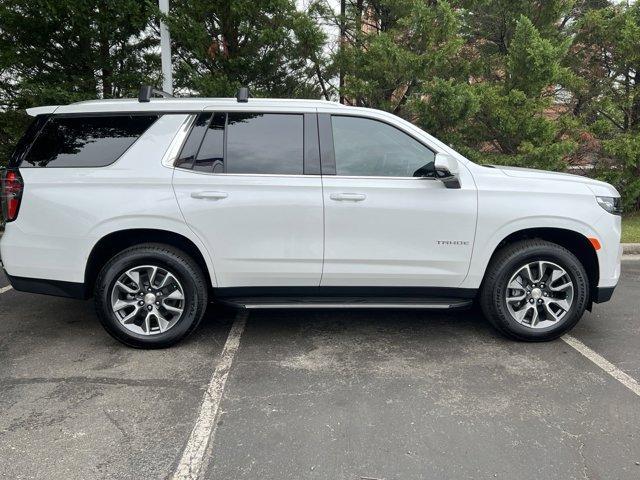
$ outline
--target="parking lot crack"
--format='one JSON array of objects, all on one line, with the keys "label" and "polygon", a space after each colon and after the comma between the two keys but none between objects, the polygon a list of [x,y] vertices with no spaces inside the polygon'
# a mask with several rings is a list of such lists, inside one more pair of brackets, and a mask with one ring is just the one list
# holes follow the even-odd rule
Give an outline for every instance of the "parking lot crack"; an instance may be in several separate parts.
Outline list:
[{"label": "parking lot crack", "polygon": [[71,376],[69,377],[30,377],[8,378],[0,378],[0,386],[31,385],[31,384],[50,383],[99,384],[119,386],[147,387],[164,388],[174,388],[178,389],[191,388],[201,389],[200,383],[171,379],[133,379],[105,377]]},{"label": "parking lot crack", "polygon": [[107,418],[122,435],[125,439],[130,440],[131,438],[129,434],[126,431],[113,416],[107,409],[103,409],[103,412]]},{"label": "parking lot crack", "polygon": [[585,435],[577,433],[573,433],[564,429],[561,425],[554,424],[550,424],[546,419],[542,418],[542,420],[546,425],[556,429],[564,436],[569,438],[577,443],[577,452],[580,457],[582,465],[582,478],[585,480],[589,480],[588,468],[589,469],[586,456],[584,454],[584,449],[586,445],[583,439]]},{"label": "parking lot crack", "polygon": [[579,444],[578,452],[582,460],[583,466],[583,471],[582,471],[584,480],[588,480],[589,479],[588,472],[587,460],[585,456],[583,451],[586,444],[582,441],[580,441],[580,446]]}]

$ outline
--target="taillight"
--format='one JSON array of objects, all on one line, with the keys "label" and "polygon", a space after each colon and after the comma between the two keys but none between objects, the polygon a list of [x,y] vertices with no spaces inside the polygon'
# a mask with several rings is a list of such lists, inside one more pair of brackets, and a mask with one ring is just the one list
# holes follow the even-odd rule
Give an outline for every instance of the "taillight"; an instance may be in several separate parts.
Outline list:
[{"label": "taillight", "polygon": [[14,220],[17,218],[20,206],[23,190],[23,181],[18,169],[9,169],[2,172],[0,179],[1,187],[2,212],[5,221],[9,222]]}]

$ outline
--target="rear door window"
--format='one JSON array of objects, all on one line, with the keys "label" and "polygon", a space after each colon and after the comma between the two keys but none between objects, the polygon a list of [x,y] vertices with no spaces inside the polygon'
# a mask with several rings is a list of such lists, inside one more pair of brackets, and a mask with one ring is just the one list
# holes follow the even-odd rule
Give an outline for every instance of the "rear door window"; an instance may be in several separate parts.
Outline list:
[{"label": "rear door window", "polygon": [[174,166],[208,173],[295,175],[302,175],[304,171],[304,114],[294,114],[234,112],[219,112],[212,114],[199,114]]},{"label": "rear door window", "polygon": [[195,159],[208,126],[212,113],[200,113],[197,117],[187,138],[182,147],[180,154],[175,163],[175,166],[180,168],[191,169],[193,168]]},{"label": "rear door window", "polygon": [[23,158],[21,167],[100,167],[112,164],[158,119],[158,115],[101,115],[99,116],[88,116],[50,117],[35,139],[31,147]]},{"label": "rear door window", "polygon": [[224,141],[226,113],[215,113],[211,119],[194,164],[194,170],[212,173],[224,173]]},{"label": "rear door window", "polygon": [[304,148],[303,141],[304,117],[300,114],[242,113],[233,112],[228,114],[227,127],[227,146],[225,162],[225,173],[263,174],[302,175],[304,168]]}]

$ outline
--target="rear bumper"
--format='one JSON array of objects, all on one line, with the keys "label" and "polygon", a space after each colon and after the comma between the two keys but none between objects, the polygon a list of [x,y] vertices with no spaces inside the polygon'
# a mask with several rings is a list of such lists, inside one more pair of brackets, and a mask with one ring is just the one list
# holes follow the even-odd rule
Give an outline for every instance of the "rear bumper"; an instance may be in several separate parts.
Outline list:
[{"label": "rear bumper", "polygon": [[51,280],[11,276],[5,272],[8,279],[13,288],[18,291],[79,299],[84,299],[88,298],[84,283],[79,283]]},{"label": "rear bumper", "polygon": [[616,287],[612,286],[610,287],[597,287],[593,293],[592,298],[593,303],[603,303],[609,301],[612,297],[613,294]]}]

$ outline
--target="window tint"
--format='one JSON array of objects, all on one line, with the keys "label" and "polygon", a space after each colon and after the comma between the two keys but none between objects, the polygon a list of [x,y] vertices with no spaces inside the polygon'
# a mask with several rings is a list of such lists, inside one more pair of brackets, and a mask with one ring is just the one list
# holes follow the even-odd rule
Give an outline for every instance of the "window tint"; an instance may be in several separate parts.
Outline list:
[{"label": "window tint", "polygon": [[194,163],[195,158],[204,136],[212,113],[203,113],[198,115],[190,133],[183,146],[180,154],[175,163],[175,167],[188,168],[192,168]]},{"label": "window tint", "polygon": [[226,116],[223,112],[214,114],[208,127],[195,161],[194,170],[216,173],[224,173],[224,164],[223,160],[224,152],[224,133]]},{"label": "window tint", "polygon": [[134,116],[120,115],[118,116],[69,117],[51,117],[39,134],[25,158],[25,166],[50,167],[97,167],[109,165],[117,160],[159,116],[155,115],[146,115]]},{"label": "window tint", "polygon": [[228,113],[227,129],[226,173],[271,174],[303,174],[303,115],[291,114],[234,113]]},{"label": "window tint", "polygon": [[332,127],[337,175],[350,176],[368,176],[403,177],[424,176],[432,171],[435,154],[425,146],[400,130],[394,127],[379,121],[363,118],[343,116],[332,116]]}]

